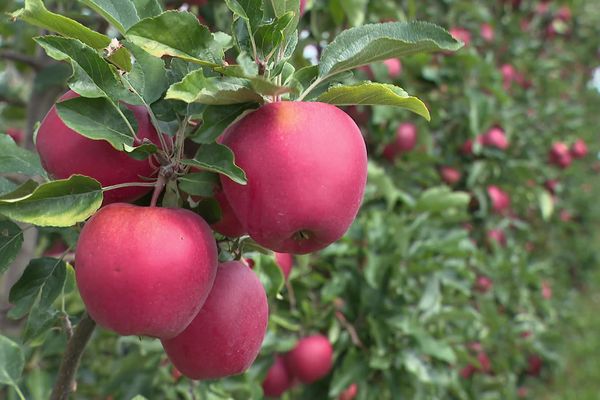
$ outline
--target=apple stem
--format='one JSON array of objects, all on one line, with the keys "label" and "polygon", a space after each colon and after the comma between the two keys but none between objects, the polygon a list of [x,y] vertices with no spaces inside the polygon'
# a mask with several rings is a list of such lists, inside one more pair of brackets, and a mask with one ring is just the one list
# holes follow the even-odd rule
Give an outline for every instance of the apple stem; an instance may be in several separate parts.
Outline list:
[{"label": "apple stem", "polygon": [[167,180],[162,168],[161,167],[161,172],[160,172],[157,180],[153,187],[155,187],[153,192],[151,201],[150,206],[152,207],[156,207],[159,195],[160,195],[166,185]]},{"label": "apple stem", "polygon": [[285,279],[285,284],[288,294],[290,306],[290,310],[294,315],[297,311],[296,301],[294,289],[288,279]]},{"label": "apple stem", "polygon": [[95,328],[96,324],[86,312],[82,317],[74,331],[72,336],[69,340],[59,369],[58,376],[49,400],[67,400],[71,392],[75,391],[76,387],[75,375],[78,368],[84,350]]}]

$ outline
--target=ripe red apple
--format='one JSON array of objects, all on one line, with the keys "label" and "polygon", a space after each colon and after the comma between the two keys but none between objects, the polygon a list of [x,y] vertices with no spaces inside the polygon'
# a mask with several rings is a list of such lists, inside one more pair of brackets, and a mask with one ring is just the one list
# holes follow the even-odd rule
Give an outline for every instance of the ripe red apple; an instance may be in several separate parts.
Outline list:
[{"label": "ripe red apple", "polygon": [[493,282],[489,277],[485,276],[479,276],[476,281],[475,284],[475,289],[478,291],[482,293],[486,293],[490,291],[491,290],[493,286]]},{"label": "ripe red apple", "polygon": [[498,246],[505,247],[506,245],[506,237],[504,231],[500,229],[493,229],[488,231],[487,236],[490,242],[496,242]]},{"label": "ripe red apple", "polygon": [[386,67],[388,72],[388,76],[393,79],[395,79],[399,77],[402,71],[402,65],[400,60],[396,58],[391,58],[383,61],[383,63]]},{"label": "ripe red apple", "polygon": [[446,166],[442,166],[440,169],[440,175],[443,181],[449,185],[452,186],[459,182],[461,178],[461,172],[456,169],[452,167]]},{"label": "ripe red apple", "polygon": [[491,42],[494,40],[495,34],[492,26],[488,23],[482,23],[480,27],[480,34],[483,39],[487,42]]},{"label": "ripe red apple", "polygon": [[43,252],[43,256],[50,257],[59,257],[68,250],[68,246],[65,242],[64,240],[59,238],[60,239],[55,239],[47,249]]},{"label": "ripe red apple", "polygon": [[[151,177],[156,171],[148,160],[137,160],[129,156],[124,152],[117,151],[106,141],[89,139],[68,128],[59,117],[54,105],[43,120],[39,128],[36,140],[36,145],[42,164],[46,170],[57,179],[65,179],[74,174],[80,174],[89,176],[97,180],[104,186],[133,182],[143,182],[142,177]],[[146,138],[158,145],[158,136],[150,121],[148,114],[144,107],[138,106],[127,106],[134,114],[138,124],[137,136],[141,140]],[[152,188],[144,187],[128,187],[104,192],[104,204],[133,201],[149,192]],[[69,91],[58,100],[65,100],[80,96],[73,91]]]},{"label": "ripe red apple", "polygon": [[508,148],[509,144],[503,129],[499,127],[493,127],[486,132],[486,133],[481,136],[481,142],[483,146],[499,148],[501,150],[505,150]]},{"label": "ripe red apple", "polygon": [[491,201],[491,207],[494,212],[501,214],[505,213],[509,209],[510,205],[510,195],[498,187],[494,185],[487,186],[487,192],[489,197]]},{"label": "ripe red apple", "polygon": [[528,374],[534,376],[539,376],[540,373],[543,365],[543,361],[539,356],[535,355],[530,355],[527,360],[528,364],[527,371]]},{"label": "ripe red apple", "polygon": [[460,151],[465,155],[469,156],[473,155],[473,140],[471,139],[467,139],[462,145]]},{"label": "ripe red apple", "polygon": [[549,282],[547,281],[543,281],[541,285],[541,293],[543,298],[547,300],[550,300],[552,297],[553,293],[552,288]]},{"label": "ripe red apple", "polygon": [[503,80],[503,87],[506,91],[507,90],[509,89],[513,81],[515,81],[517,73],[516,69],[510,64],[503,64],[500,68]]},{"label": "ripe red apple", "polygon": [[415,125],[411,123],[402,123],[397,127],[395,141],[389,144],[384,150],[383,155],[391,162],[400,154],[412,151],[416,145],[417,141],[417,129]]},{"label": "ripe red apple", "polygon": [[568,5],[562,5],[557,11],[555,15],[556,17],[557,18],[565,22],[567,22],[572,19],[572,14],[571,10]]},{"label": "ripe red apple", "polygon": [[551,194],[555,194],[559,181],[556,179],[551,179],[546,181],[545,180],[544,186]]},{"label": "ripe red apple", "polygon": [[114,203],[99,210],[85,225],[80,234],[75,256],[77,284],[82,298],[90,315],[99,325],[123,335],[143,335],[162,338],[174,337],[187,327],[200,309],[213,285],[217,269],[217,248],[209,226],[200,216],[188,210],[153,207],[142,207],[121,203]]},{"label": "ripe red apple", "polygon": [[233,210],[251,237],[258,243],[274,251],[298,254],[308,253],[322,249],[340,238],[347,230],[358,212],[366,184],[367,162],[366,147],[359,128],[347,114],[332,105],[315,102],[286,102],[270,103],[247,115],[226,130],[222,142],[233,150],[236,163],[247,173],[248,185],[240,185],[225,177],[221,178],[225,194]]},{"label": "ripe red apple", "polygon": [[222,189],[218,189],[214,195],[215,200],[217,200],[221,210],[221,219],[210,226],[217,232],[225,236],[232,237],[238,237],[246,234],[246,229],[244,228],[231,207]]},{"label": "ripe red apple", "polygon": [[[249,368],[258,354],[267,329],[268,317],[268,305],[265,290],[254,272],[241,262],[231,261],[219,265],[214,285],[204,305],[186,329],[176,337],[161,342],[170,360],[182,374],[192,379],[215,379],[242,373]],[[176,293],[182,293],[181,288]]]},{"label": "ripe red apple", "polygon": [[355,383],[353,383],[347,388],[339,395],[338,400],[353,400],[356,396],[358,393],[358,385]]},{"label": "ripe red apple", "polygon": [[549,163],[559,167],[563,169],[567,168],[572,162],[572,157],[566,144],[562,142],[554,142],[549,152]]},{"label": "ripe red apple", "polygon": [[293,255],[288,253],[281,253],[275,252],[275,260],[277,265],[279,266],[283,273],[286,280],[288,279],[290,273],[293,266]]},{"label": "ripe red apple", "polygon": [[301,16],[304,15],[305,11],[306,3],[307,0],[300,0],[300,6],[299,11],[300,9],[300,14]]},{"label": "ripe red apple", "polygon": [[268,397],[279,397],[293,385],[293,378],[287,369],[284,360],[282,356],[277,355],[274,362],[268,371],[267,375],[262,384],[264,395]]},{"label": "ripe red apple", "polygon": [[587,155],[588,151],[587,145],[583,139],[577,139],[572,145],[570,149],[570,153],[573,158],[575,159],[579,159],[584,157]]},{"label": "ripe red apple", "polygon": [[285,360],[286,366],[293,376],[297,378],[302,382],[308,384],[316,381],[322,378],[328,374],[332,367],[333,361],[333,348],[327,337],[320,335],[314,335],[300,339],[295,348],[285,355]]},{"label": "ripe red apple", "polygon": [[468,364],[460,370],[459,374],[465,379],[469,379],[477,370],[477,369],[474,365],[470,364]]},{"label": "ripe red apple", "polygon": [[467,29],[460,27],[454,27],[450,29],[449,28],[449,32],[454,38],[464,42],[465,47],[469,45],[471,41],[471,34]]},{"label": "ripe red apple", "polygon": [[22,144],[25,138],[25,134],[23,130],[22,129],[14,128],[11,127],[6,129],[6,134],[7,134],[18,144]]}]

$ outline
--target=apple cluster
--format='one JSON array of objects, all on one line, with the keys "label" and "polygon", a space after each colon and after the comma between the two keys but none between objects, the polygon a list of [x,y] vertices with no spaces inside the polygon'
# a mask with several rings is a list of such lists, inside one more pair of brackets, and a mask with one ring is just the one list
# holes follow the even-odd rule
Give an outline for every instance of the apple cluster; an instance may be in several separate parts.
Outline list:
[{"label": "apple cluster", "polygon": [[[213,231],[232,237],[247,235],[266,248],[275,251],[276,260],[287,280],[292,264],[292,255],[317,251],[339,239],[347,230],[357,214],[366,184],[367,166],[366,148],[359,129],[350,117],[338,108],[324,103],[278,102],[265,105],[241,118],[225,131],[218,141],[233,150],[236,164],[246,172],[247,184],[243,185],[223,176],[214,196],[221,209],[222,218],[211,226],[199,215],[190,209],[161,207],[130,204],[149,192],[160,168],[155,162],[170,163],[171,170],[184,173],[188,170],[167,157],[170,152],[162,152],[163,157],[141,160],[133,158],[102,140],[92,140],[70,129],[60,117],[54,105],[41,124],[35,141],[43,166],[53,177],[63,179],[75,174],[87,175],[99,181],[103,187],[117,186],[106,190],[102,206],[81,229],[75,256],[77,286],[90,316],[100,325],[121,335],[135,335],[159,338],[167,355],[179,372],[192,379],[214,379],[242,373],[251,365],[259,353],[268,323],[268,300],[260,280],[248,265],[240,261],[219,262],[219,253]],[[315,381],[328,373],[332,364],[332,346],[322,335],[300,339],[297,347],[285,356],[286,374],[306,383]],[[145,142],[164,143],[153,126],[146,108],[128,105],[138,123],[134,146]],[[79,96],[70,90],[60,100],[66,100]]]}]

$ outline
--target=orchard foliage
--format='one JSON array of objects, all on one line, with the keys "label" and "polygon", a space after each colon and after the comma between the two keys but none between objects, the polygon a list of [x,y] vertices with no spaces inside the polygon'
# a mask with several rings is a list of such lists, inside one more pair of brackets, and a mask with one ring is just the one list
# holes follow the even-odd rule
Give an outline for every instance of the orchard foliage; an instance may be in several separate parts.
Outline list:
[{"label": "orchard foliage", "polygon": [[[598,94],[589,84],[595,65],[600,14],[591,1],[431,1],[425,6],[416,1],[276,0],[176,1],[141,0],[7,0],[0,5],[0,167],[0,308],[0,398],[66,398],[76,380],[76,399],[260,399],[266,394],[292,399],[499,399],[526,397],[559,369],[554,329],[570,319],[569,298],[599,258],[591,242],[597,216],[595,178],[600,166],[595,160]],[[91,334],[74,382],[65,376],[63,356]],[[112,291],[96,272],[111,267],[122,291]],[[125,210],[145,210],[143,215],[125,216]],[[134,273],[121,275],[120,260]],[[133,200],[136,206],[106,204]],[[192,274],[199,264],[206,277]]]}]

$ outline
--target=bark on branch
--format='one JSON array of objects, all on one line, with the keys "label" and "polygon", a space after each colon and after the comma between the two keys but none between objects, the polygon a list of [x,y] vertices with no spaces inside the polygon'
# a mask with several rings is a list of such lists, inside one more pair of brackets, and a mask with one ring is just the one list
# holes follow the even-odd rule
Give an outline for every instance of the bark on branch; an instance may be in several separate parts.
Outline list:
[{"label": "bark on branch", "polygon": [[87,314],[84,314],[74,331],[72,336],[68,342],[60,367],[56,381],[51,395],[50,400],[67,400],[69,396],[76,388],[75,374],[78,368],[84,350],[95,328],[96,324]]}]

